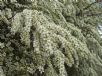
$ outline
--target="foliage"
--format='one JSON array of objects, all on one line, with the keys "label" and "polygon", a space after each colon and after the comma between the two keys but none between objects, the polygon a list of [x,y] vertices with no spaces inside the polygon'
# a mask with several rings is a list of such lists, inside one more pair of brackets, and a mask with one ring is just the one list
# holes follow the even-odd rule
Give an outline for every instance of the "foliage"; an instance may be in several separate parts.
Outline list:
[{"label": "foliage", "polygon": [[102,69],[102,44],[100,36],[97,29],[97,23],[101,22],[101,16],[95,16],[93,15],[89,16],[90,14],[100,12],[101,8],[100,10],[97,5],[92,6],[87,9],[83,9],[92,3],[91,0],[83,0],[85,1],[79,0],[2,0],[0,2],[2,8],[4,8],[0,10],[0,56],[3,58],[0,58],[0,63],[2,67],[3,71],[6,76],[101,76],[102,74],[101,67]]}]

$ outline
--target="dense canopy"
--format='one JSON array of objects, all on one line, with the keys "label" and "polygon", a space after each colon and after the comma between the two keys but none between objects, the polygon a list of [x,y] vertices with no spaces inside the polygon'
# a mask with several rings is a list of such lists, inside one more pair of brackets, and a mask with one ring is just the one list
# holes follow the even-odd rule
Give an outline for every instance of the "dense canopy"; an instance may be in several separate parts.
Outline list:
[{"label": "dense canopy", "polygon": [[102,74],[102,39],[98,31],[98,23],[102,23],[102,13],[101,15],[102,10],[99,5],[99,4],[94,1],[96,0],[0,0],[0,76],[101,76]]}]

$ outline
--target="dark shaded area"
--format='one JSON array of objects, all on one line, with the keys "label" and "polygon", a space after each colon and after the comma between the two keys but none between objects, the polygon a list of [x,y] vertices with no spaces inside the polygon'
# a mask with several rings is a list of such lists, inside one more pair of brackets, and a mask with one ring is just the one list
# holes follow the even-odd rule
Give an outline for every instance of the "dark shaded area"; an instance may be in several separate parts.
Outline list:
[{"label": "dark shaded area", "polygon": [[77,70],[74,66],[70,67],[65,63],[64,66],[65,64],[65,68],[67,72],[68,76],[78,76],[77,71]]}]

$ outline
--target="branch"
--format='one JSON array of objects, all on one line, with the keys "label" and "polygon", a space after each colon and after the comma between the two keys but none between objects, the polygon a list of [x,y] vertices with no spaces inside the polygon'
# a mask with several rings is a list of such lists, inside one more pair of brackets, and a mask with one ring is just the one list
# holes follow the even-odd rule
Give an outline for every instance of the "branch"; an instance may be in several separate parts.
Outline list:
[{"label": "branch", "polygon": [[[90,4],[81,10],[79,11],[80,12],[75,15],[77,16],[81,16],[83,13],[84,15],[83,11],[88,9],[89,8],[93,5],[99,2],[94,2]],[[88,16],[91,16],[101,14],[99,13],[97,14],[92,14]]]},{"label": "branch", "polygon": [[89,8],[93,5],[97,3],[98,2],[94,2],[90,4],[84,8],[82,9],[85,10]]}]

